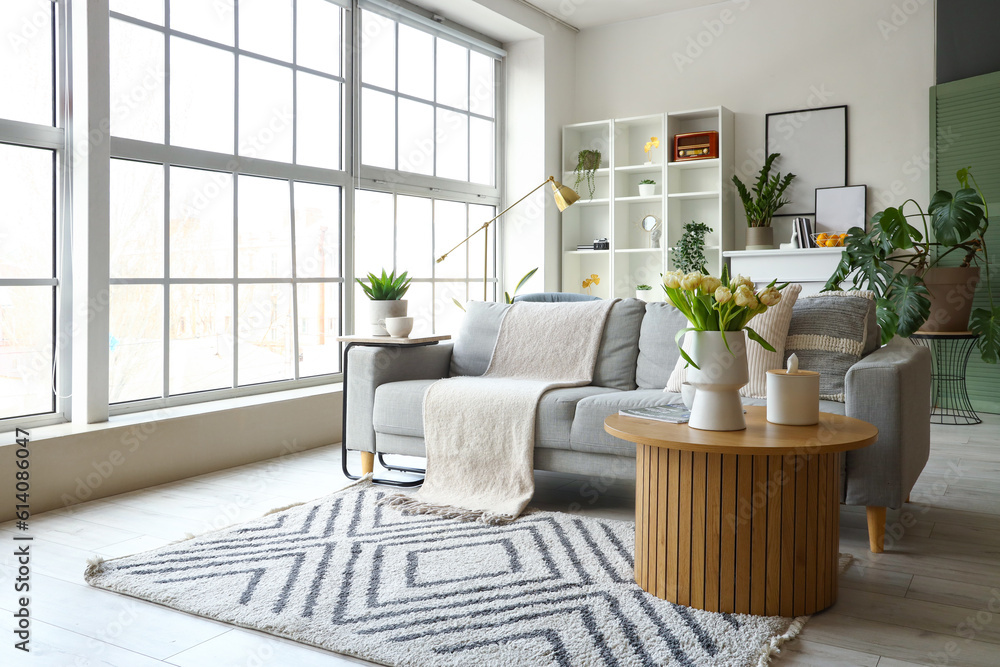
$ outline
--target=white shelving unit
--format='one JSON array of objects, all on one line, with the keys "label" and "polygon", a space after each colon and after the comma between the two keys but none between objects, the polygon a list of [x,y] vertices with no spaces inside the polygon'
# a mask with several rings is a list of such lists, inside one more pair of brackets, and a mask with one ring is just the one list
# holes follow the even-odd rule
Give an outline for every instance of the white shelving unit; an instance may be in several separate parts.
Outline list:
[{"label": "white shelving unit", "polygon": [[[657,289],[664,267],[668,265],[668,249],[679,240],[684,224],[692,219],[707,223],[714,231],[705,239],[709,269],[716,273],[721,269],[722,252],[733,248],[733,202],[729,185],[733,170],[733,114],[721,106],[708,109],[575,124],[563,128],[563,182],[572,187],[578,150],[596,149],[602,152],[602,166],[596,173],[596,189],[592,200],[585,184],[580,183],[581,200],[562,214],[562,243],[563,253],[562,292],[585,292],[581,282],[596,273],[602,281],[589,292],[602,298],[634,296],[636,284],[654,285],[653,298],[663,300],[662,290]],[[720,158],[669,163],[674,134],[715,129],[720,132]],[[653,247],[650,235],[639,226],[641,218],[651,214],[662,220],[659,247]],[[576,250],[579,244],[607,237],[611,250]],[[656,180],[656,195],[640,197],[637,186],[642,179]],[[652,136],[660,138],[660,146],[650,153],[651,163],[642,149]]]}]

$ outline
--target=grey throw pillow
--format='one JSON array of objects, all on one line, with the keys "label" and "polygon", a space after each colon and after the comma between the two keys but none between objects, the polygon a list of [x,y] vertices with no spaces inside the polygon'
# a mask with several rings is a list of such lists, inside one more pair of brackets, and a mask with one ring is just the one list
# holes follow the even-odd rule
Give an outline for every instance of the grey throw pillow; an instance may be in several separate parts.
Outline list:
[{"label": "grey throw pillow", "polygon": [[511,305],[491,302],[471,301],[466,304],[467,310],[454,342],[450,371],[452,376],[482,376],[488,368],[496,345],[502,320]]},{"label": "grey throw pillow", "polygon": [[879,345],[878,327],[875,321],[875,303],[870,292],[827,292],[799,299],[794,306],[786,344],[784,362],[794,352],[798,358],[800,369],[820,372],[820,399],[844,402],[845,398],[845,376],[850,367]]},{"label": "grey throw pillow", "polygon": [[639,351],[636,370],[636,383],[640,389],[664,389],[680,355],[675,338],[677,332],[689,326],[686,317],[671,304],[664,301],[646,304],[646,314],[642,322],[639,339]]},{"label": "grey throw pillow", "polygon": [[636,388],[636,368],[640,330],[645,313],[645,302],[629,297],[615,303],[610,310],[603,332],[593,376],[592,385],[628,391]]}]

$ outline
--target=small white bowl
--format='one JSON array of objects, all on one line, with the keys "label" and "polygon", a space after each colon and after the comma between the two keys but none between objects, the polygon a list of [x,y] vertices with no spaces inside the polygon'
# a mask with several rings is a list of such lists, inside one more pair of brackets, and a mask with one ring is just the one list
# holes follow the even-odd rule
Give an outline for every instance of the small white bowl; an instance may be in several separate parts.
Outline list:
[{"label": "small white bowl", "polygon": [[408,337],[413,328],[414,322],[414,317],[393,317],[385,319],[385,327],[391,337],[400,338]]}]

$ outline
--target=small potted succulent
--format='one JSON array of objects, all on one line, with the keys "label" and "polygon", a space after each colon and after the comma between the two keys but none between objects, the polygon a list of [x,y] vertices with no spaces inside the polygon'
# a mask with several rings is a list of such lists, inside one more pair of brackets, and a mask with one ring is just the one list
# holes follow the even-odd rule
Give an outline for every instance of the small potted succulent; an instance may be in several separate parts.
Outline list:
[{"label": "small potted succulent", "polygon": [[644,179],[638,182],[639,196],[646,197],[655,195],[656,182],[651,179]]},{"label": "small potted succulent", "polygon": [[383,268],[381,276],[371,273],[367,276],[367,284],[360,279],[356,280],[370,300],[370,312],[371,332],[372,336],[390,336],[389,332],[385,326],[386,318],[405,317],[407,313],[407,301],[402,299],[411,284],[406,271],[397,277],[394,271],[388,274]]},{"label": "small potted succulent", "polygon": [[643,301],[648,303],[652,301],[652,286],[644,284],[640,284],[636,286],[635,297],[636,298]]}]

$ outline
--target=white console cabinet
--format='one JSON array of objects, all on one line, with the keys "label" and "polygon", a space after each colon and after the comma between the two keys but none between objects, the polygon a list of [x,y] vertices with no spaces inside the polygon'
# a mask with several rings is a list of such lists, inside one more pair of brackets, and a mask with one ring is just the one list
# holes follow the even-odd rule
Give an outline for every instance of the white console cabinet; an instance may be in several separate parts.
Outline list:
[{"label": "white console cabinet", "polygon": [[801,296],[820,292],[836,268],[843,252],[843,248],[814,248],[810,249],[730,251],[724,253],[730,264],[730,270],[733,275],[741,274],[749,277],[759,284],[766,284],[775,278],[779,283],[788,282],[800,283],[803,287]]}]

